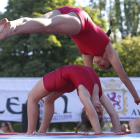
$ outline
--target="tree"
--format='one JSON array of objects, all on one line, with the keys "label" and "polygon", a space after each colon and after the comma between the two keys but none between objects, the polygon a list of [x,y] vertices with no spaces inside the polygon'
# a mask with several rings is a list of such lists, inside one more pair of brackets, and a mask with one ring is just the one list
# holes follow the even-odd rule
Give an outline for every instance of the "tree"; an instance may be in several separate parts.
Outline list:
[{"label": "tree", "polygon": [[[57,68],[64,65],[73,64],[75,60],[81,56],[80,52],[78,50],[76,45],[72,39],[68,36],[64,35],[58,35],[38,34],[21,34],[19,35],[13,36],[4,40],[0,41],[0,49],[1,47],[0,54],[0,76],[10,77],[12,76],[16,77],[20,76],[20,77],[24,76],[31,77],[38,77],[42,76],[51,71],[52,71]],[[37,18],[46,13],[56,8],[61,7],[65,5],[74,6],[74,0],[61,0],[63,1],[55,0],[50,1],[46,0],[42,0],[41,2],[38,0],[23,0],[25,1],[17,0],[9,0],[8,5],[6,8],[7,10],[5,13],[0,15],[0,18],[6,17],[10,20],[14,20],[21,17],[33,17]],[[97,19],[97,15],[99,11],[95,9],[92,9],[89,7],[82,8],[87,11],[92,18],[94,22],[100,26],[106,31],[106,20],[102,19],[103,18]]]},{"label": "tree", "polygon": [[[98,9],[100,12],[101,13],[97,16],[102,16],[102,18],[108,18],[108,21],[110,17],[111,18],[113,19],[113,27],[114,37],[114,41],[116,41],[116,36],[117,28],[121,34],[122,38],[124,38],[128,36],[139,36],[139,28],[138,26],[140,18],[139,13],[140,15],[140,0],[113,0],[115,1],[109,0],[105,0],[107,1],[101,0],[90,0],[90,6],[95,9]],[[107,13],[105,14],[100,14],[102,13]]]},{"label": "tree", "polygon": [[125,31],[126,33],[124,34],[132,36],[137,36],[138,34],[138,30],[137,32],[140,16],[139,18],[140,10],[140,0],[131,0],[127,1],[129,0],[124,0],[124,5],[125,21],[126,31]]},{"label": "tree", "polygon": [[91,6],[90,4],[91,7],[99,10],[99,12],[98,17],[103,18],[104,16],[105,15],[101,12],[105,11],[106,1],[107,0],[97,0],[99,1],[95,0],[90,0]]},{"label": "tree", "polygon": [[[63,65],[65,65],[72,62],[76,58],[78,51],[76,46],[74,46],[74,43],[69,36],[40,34],[20,34],[22,35],[17,35],[6,39],[2,41],[0,41],[0,64],[1,62],[0,71],[0,76],[29,76],[42,76],[51,71]],[[0,15],[0,18],[6,17],[10,20],[13,20],[22,17],[27,17],[25,16],[34,17],[39,17],[43,14],[51,10],[59,7],[64,5],[68,5],[73,6],[74,2],[74,0],[62,0],[61,2],[57,0],[49,1],[45,0],[41,1],[29,0],[22,1],[18,0],[9,0],[7,8],[7,11],[3,14]],[[66,57],[69,56],[71,57]]]},{"label": "tree", "polygon": [[122,40],[121,45],[115,44],[114,45],[115,48],[119,56],[125,70],[128,76],[135,77],[139,77],[140,75],[140,57],[139,53],[140,47],[139,39],[140,41],[140,36],[138,37],[131,37],[130,36],[126,37],[126,38]]}]

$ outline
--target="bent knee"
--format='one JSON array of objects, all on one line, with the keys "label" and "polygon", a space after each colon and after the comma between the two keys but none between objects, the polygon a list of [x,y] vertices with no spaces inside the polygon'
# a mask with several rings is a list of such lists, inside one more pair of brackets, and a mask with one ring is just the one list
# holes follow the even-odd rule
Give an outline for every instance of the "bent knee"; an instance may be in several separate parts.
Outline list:
[{"label": "bent knee", "polygon": [[54,103],[55,100],[53,100],[47,97],[45,97],[44,102],[44,104],[50,104]]},{"label": "bent knee", "polygon": [[81,29],[81,23],[78,18],[73,16],[67,15],[60,15],[56,16],[54,18],[50,19],[50,21],[48,19],[48,22],[51,22],[47,25],[49,26],[46,26],[46,28],[45,32],[49,34],[53,33],[62,34],[71,35],[75,35],[79,33]]},{"label": "bent knee", "polygon": [[24,17],[23,20],[23,22],[27,22],[28,21],[32,19],[28,17]]},{"label": "bent knee", "polygon": [[40,99],[37,97],[31,92],[28,94],[28,100],[36,102],[38,102]]}]

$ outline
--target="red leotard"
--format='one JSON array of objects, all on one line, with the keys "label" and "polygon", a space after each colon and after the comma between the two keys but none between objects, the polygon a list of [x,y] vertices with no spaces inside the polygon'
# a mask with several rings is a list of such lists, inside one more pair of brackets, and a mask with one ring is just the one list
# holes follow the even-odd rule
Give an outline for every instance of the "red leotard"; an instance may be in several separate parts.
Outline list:
[{"label": "red leotard", "polygon": [[78,8],[74,8],[69,6],[65,6],[65,7],[55,9],[55,10],[59,10],[61,13],[62,14],[67,14],[71,12],[72,12],[76,13],[79,17],[81,21],[81,26],[82,24],[81,31],[76,35],[71,35],[69,36],[73,39],[77,46],[79,50],[82,54],[89,54],[95,56],[103,56],[105,49],[110,40],[108,36],[105,33],[99,26],[94,23],[93,22],[88,14],[83,10]]},{"label": "red leotard", "polygon": [[47,91],[51,92],[55,91],[62,92],[71,92],[76,88],[78,92],[78,87],[80,84],[84,86],[89,92],[92,96],[94,85],[97,83],[99,87],[99,97],[101,97],[102,93],[101,85],[100,82],[99,78],[96,73],[94,69],[92,68],[80,65],[67,65],[69,66],[64,66],[59,68],[54,71],[49,73],[43,77],[44,87],[45,87]]}]

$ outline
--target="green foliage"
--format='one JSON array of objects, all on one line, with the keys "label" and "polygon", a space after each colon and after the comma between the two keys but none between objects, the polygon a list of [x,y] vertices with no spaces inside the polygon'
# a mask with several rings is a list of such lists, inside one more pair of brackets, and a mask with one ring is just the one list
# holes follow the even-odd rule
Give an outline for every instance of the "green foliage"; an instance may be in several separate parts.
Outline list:
[{"label": "green foliage", "polygon": [[[127,73],[128,76],[133,77],[139,77],[140,75],[140,54],[139,56],[140,48],[140,36],[138,37],[131,37],[130,36],[126,37],[126,38],[122,40],[121,44],[118,44],[114,43],[113,46],[118,54],[118,55],[120,59],[120,61],[121,61],[126,73]],[[99,77],[118,77],[118,76],[114,69],[112,68],[108,69],[110,70],[104,71],[100,69],[95,65],[94,64],[94,68]],[[77,57],[77,58],[74,63],[74,64],[78,64],[83,65],[83,62],[82,57]]]},{"label": "green foliage", "polygon": [[76,130],[77,124],[73,122],[68,122],[66,123],[51,123],[49,127],[49,132],[54,132],[52,131],[59,132],[74,132]]},{"label": "green foliage", "polygon": [[34,12],[44,14],[55,9],[56,8],[64,6],[74,6],[75,1],[73,0],[50,0],[52,1],[44,0],[23,0],[25,1],[17,0],[9,0],[8,2],[8,6],[6,7],[7,11],[5,13],[9,19],[10,20],[16,19],[20,17],[19,16],[29,17],[33,17],[34,13]]},{"label": "green foliage", "polygon": [[[91,7],[99,10],[100,11],[98,15],[98,16],[104,18],[102,17],[112,18],[113,20],[113,25],[114,39],[116,42],[116,36],[117,28],[120,32],[123,39],[124,38],[128,36],[128,35],[132,37],[134,36],[138,36],[140,35],[139,26],[138,27],[139,23],[140,16],[139,18],[140,12],[140,0],[114,0],[116,1],[108,0],[90,0],[90,5]],[[102,14],[105,13],[107,14]]]},{"label": "green foliage", "polygon": [[96,9],[99,9],[99,14],[97,15],[101,18],[105,17],[104,16],[104,14],[102,14],[102,11],[106,10],[105,9],[105,5],[106,7],[107,1],[105,0],[97,0],[99,1],[95,0],[90,0],[91,5],[90,6]]},{"label": "green foliage", "polygon": [[[20,76],[20,77],[24,76],[31,77],[39,77],[63,65],[72,64],[75,59],[76,59],[77,55],[81,55],[78,51],[78,50],[74,42],[69,36],[59,35],[36,34],[23,34],[19,35],[13,36],[4,40],[0,41],[0,76],[3,77],[16,77]],[[9,0],[8,5],[6,8],[7,10],[4,14],[0,13],[0,18],[6,17],[10,20],[14,20],[21,17],[33,17],[37,18],[50,11],[56,8],[61,7],[65,5],[74,6],[74,0],[54,0],[50,1],[46,0],[38,1],[40,0],[23,0],[25,1],[17,0]]]},{"label": "green foliage", "polygon": [[93,9],[88,6],[86,7],[77,6],[80,8],[81,8],[87,12],[91,18],[94,23],[98,25],[106,32],[107,31],[107,27],[106,29],[108,22],[106,20],[99,16],[98,16],[100,12],[98,9],[94,9],[93,7]]},{"label": "green foliage", "polygon": [[137,36],[138,30],[137,32],[139,21],[140,17],[139,19],[140,9],[140,0],[132,0],[130,1],[124,0],[124,6],[125,20],[125,24],[126,28],[125,32],[127,35],[136,36]]},{"label": "green foliage", "polygon": [[140,76],[140,54],[139,56],[140,48],[140,37],[126,37],[126,38],[122,40],[121,45],[119,45],[115,44],[114,46],[120,58],[120,60],[121,60],[126,72],[128,75],[129,76]]},{"label": "green foliage", "polygon": [[[128,76],[133,77],[139,77],[140,75],[140,54],[139,56],[140,48],[140,36],[138,37],[129,37],[129,36],[122,40],[122,41],[120,45],[114,43],[113,46],[118,54],[124,68],[124,69]],[[95,69],[98,75],[98,76],[109,77],[107,76],[111,77],[115,77],[118,76],[116,72],[115,72],[113,68],[109,69],[108,71],[104,71],[99,69],[95,66]]]},{"label": "green foliage", "polygon": [[50,44],[52,46],[56,46],[61,47],[62,46],[60,41],[58,41],[55,35],[50,35],[47,40],[48,40],[48,44]]},{"label": "green foliage", "polygon": [[[51,71],[63,65],[74,64],[78,64],[83,65],[83,61],[81,55],[76,46],[74,42],[69,36],[65,35],[59,35],[37,34],[20,34],[22,35],[17,35],[6,39],[0,42],[0,77],[16,77],[20,76],[20,77],[24,76],[31,77],[38,77],[42,76]],[[67,5],[74,6],[74,0],[65,0],[61,1],[55,0],[51,1],[43,0],[44,1],[25,0],[24,2],[19,0],[15,1],[16,0],[9,0],[9,3],[7,7],[7,11],[3,14],[0,15],[0,18],[6,17],[11,20],[24,16],[34,17],[38,18],[43,14],[49,11],[62,6]],[[115,48],[126,71],[129,76],[139,76],[139,56],[135,53],[139,51],[139,45],[137,37],[128,37],[125,39],[123,39],[121,45],[116,44],[114,43],[113,45]],[[102,28],[106,33],[107,21],[102,18],[101,10],[105,12],[105,0],[99,8],[97,0],[96,5],[92,6],[96,8],[90,8],[89,6],[85,7],[77,6],[83,9],[89,14],[93,21],[95,23],[102,27]],[[110,4],[112,10],[111,14],[115,16],[116,14],[116,21],[113,25],[115,31],[119,25],[121,31],[121,18],[119,13],[121,13],[121,9],[119,9],[121,5],[120,1],[114,1],[117,3],[113,9],[113,3]],[[95,70],[99,76],[117,76],[116,72],[112,68],[107,71],[99,70],[95,64],[94,66]],[[131,69],[130,66],[134,66]]]},{"label": "green foliage", "polygon": [[[13,36],[4,40],[0,41],[0,77],[40,77],[53,70],[61,66],[71,64],[76,64],[83,65],[83,61],[81,55],[76,46],[74,42],[69,36],[65,35],[59,35],[37,34],[22,34],[20,35]],[[109,0],[111,5],[106,9],[107,3],[105,0],[100,1],[91,0],[93,3],[90,8],[89,6],[85,7],[77,6],[85,11],[89,14],[92,19],[94,23],[98,24],[106,33],[107,30],[108,22],[103,18],[104,16],[103,12],[109,11],[109,15],[113,20],[113,29],[115,41],[117,40],[116,30],[118,29],[121,33],[123,37],[121,44],[114,43],[113,45],[117,52],[119,56],[125,70],[128,76],[140,76],[140,57],[139,53],[140,43],[140,37],[134,37],[132,35],[138,36],[139,32],[138,27],[138,23],[139,19],[138,14],[140,13],[140,9],[139,0],[128,1],[124,0],[124,4],[119,0],[113,1]],[[64,6],[74,6],[75,0],[50,0],[52,1],[44,0],[23,0],[25,1],[17,0],[9,0],[6,13],[0,13],[0,19],[5,17],[10,20],[14,20],[23,17],[28,17],[37,18],[50,11],[56,8]],[[57,131],[66,131],[75,130],[75,124],[69,123],[64,123],[62,124],[50,124],[50,132],[55,126],[57,129]],[[116,72],[112,68],[107,71],[100,70],[95,64],[94,67],[99,77],[109,77],[117,76]],[[21,123],[14,123],[13,125],[15,132],[21,132]],[[122,16],[122,11],[121,6],[124,5],[124,9],[125,17]],[[124,30],[123,21],[125,24],[125,28]],[[130,34],[132,37],[126,37]]]},{"label": "green foliage", "polygon": [[[60,35],[38,34],[21,34],[19,35],[13,36],[4,40],[0,41],[0,76],[3,77],[18,77],[18,76],[22,77],[26,76],[27,77],[38,77],[42,76],[51,71],[61,66],[75,63],[79,64],[80,63],[76,60],[82,56],[78,50],[76,45],[72,39],[68,36],[64,35]],[[14,20],[19,18],[22,17],[30,17],[37,18],[50,11],[56,8],[64,6],[74,6],[75,1],[73,0],[54,0],[50,1],[46,0],[38,1],[40,0],[23,0],[25,1],[17,0],[9,0],[8,5],[6,8],[7,10],[5,13],[0,15],[0,18],[6,17],[10,20]],[[90,7],[84,7],[83,9],[90,15],[94,22],[100,26],[106,31],[106,20],[105,20],[101,18],[97,18],[99,11],[95,9],[91,9]]]},{"label": "green foliage", "polygon": [[13,123],[12,127],[13,126],[14,133],[15,132],[22,132],[22,123]]}]

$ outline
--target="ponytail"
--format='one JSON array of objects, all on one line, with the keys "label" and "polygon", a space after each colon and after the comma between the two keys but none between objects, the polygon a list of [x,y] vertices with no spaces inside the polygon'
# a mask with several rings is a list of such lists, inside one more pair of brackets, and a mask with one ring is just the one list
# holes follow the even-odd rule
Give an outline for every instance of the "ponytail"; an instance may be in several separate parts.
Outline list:
[{"label": "ponytail", "polygon": [[[81,129],[82,131],[89,132],[92,127],[92,126],[88,117],[87,116],[85,111],[82,111],[81,116],[81,120],[82,120],[78,125],[76,129],[75,133],[78,133],[78,130]],[[103,125],[104,127],[103,117],[101,117],[101,120],[100,118],[99,122],[102,130]]]},{"label": "ponytail", "polygon": [[82,111],[81,116],[81,120],[82,120],[78,125],[76,130],[75,133],[77,133],[80,128],[82,131],[88,132],[92,127],[92,126],[87,116],[85,111]]},{"label": "ponytail", "polygon": [[77,133],[79,129],[82,125],[82,122],[80,122],[77,127],[75,133]]},{"label": "ponytail", "polygon": [[110,24],[109,29],[106,34],[108,37],[110,36],[112,28],[112,19],[110,19]]}]

